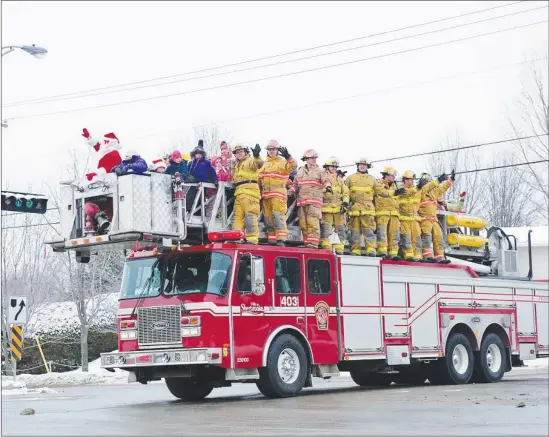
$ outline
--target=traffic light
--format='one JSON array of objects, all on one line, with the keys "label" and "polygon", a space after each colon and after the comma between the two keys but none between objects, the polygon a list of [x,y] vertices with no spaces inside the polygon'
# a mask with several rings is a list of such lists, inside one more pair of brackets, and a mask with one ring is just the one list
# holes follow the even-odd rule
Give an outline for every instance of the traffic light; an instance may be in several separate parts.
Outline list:
[{"label": "traffic light", "polygon": [[27,213],[43,214],[46,212],[48,199],[28,196],[24,197],[19,197],[15,195],[9,194],[1,194],[1,210],[6,211],[24,212]]}]

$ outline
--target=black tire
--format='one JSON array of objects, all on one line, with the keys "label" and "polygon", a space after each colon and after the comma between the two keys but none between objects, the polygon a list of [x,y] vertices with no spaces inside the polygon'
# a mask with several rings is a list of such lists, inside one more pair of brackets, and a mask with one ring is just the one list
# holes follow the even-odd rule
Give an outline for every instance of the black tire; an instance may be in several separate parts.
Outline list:
[{"label": "black tire", "polygon": [[[480,350],[475,361],[474,373],[473,377],[475,382],[488,383],[498,382],[502,379],[505,372],[506,364],[506,351],[502,339],[496,334],[490,332],[483,340],[481,344]],[[496,368],[493,366],[499,366]]]},{"label": "black tire", "polygon": [[[470,343],[465,335],[458,333],[453,333],[447,341],[446,352],[446,356],[438,361],[430,365],[428,376],[430,382],[435,385],[439,385],[446,384],[450,385],[455,384],[467,384],[472,378],[474,367],[474,354]],[[459,357],[459,362],[462,362],[467,366],[459,372],[454,363],[454,354]],[[463,353],[467,358],[467,362],[464,361]]]},{"label": "black tire", "polygon": [[[256,384],[261,393],[268,398],[282,398],[296,396],[303,388],[307,379],[310,365],[309,364],[305,350],[301,343],[292,335],[288,334],[283,334],[278,337],[271,343],[267,357],[267,366],[259,369],[260,379]],[[278,366],[279,358],[284,355],[283,359],[288,366],[299,366],[298,369],[293,369],[293,374],[289,368],[290,383],[286,382],[279,373]]]},{"label": "black tire", "polygon": [[393,375],[389,374],[385,374],[366,371],[358,367],[354,367],[350,369],[350,375],[353,380],[357,385],[362,386],[389,386],[393,381]]},{"label": "black tire", "polygon": [[184,401],[200,401],[207,397],[213,391],[213,386],[208,383],[186,378],[165,378],[166,385],[172,395]]}]

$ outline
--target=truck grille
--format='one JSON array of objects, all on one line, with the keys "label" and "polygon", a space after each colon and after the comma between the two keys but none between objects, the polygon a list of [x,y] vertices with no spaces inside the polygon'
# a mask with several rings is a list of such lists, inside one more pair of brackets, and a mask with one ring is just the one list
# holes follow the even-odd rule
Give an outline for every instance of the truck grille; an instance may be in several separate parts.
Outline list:
[{"label": "truck grille", "polygon": [[157,345],[181,345],[181,311],[180,306],[163,306],[161,307],[146,307],[138,309],[138,342],[140,346]]}]

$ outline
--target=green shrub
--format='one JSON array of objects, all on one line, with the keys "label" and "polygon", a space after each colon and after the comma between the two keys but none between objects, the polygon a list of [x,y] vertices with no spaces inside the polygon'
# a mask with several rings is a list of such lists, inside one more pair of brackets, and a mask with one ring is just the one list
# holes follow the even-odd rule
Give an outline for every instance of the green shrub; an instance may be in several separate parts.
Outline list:
[{"label": "green shrub", "polygon": [[[38,334],[44,355],[47,362],[52,361],[52,371],[57,372],[64,372],[73,370],[81,365],[80,331],[70,330],[73,332],[62,332],[58,331],[54,334]],[[113,332],[108,332],[97,330],[90,330],[88,337],[88,358],[90,362],[99,358],[101,353],[116,350],[118,346],[117,334]],[[31,338],[25,338],[22,360],[17,363],[17,369],[32,374],[39,374],[46,373],[40,353],[35,341]]]}]

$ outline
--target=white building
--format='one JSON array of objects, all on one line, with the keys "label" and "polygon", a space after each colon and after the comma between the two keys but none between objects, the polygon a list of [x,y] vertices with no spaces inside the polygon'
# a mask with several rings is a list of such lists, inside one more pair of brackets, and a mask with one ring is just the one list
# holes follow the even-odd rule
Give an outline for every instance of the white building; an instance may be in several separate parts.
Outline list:
[{"label": "white building", "polygon": [[[527,276],[529,269],[528,244],[528,231],[532,230],[531,236],[532,246],[532,254],[533,280],[549,280],[549,226],[535,226],[533,227],[523,227],[501,228],[506,234],[515,236],[517,240],[517,248],[519,252],[519,270],[521,276]],[[510,241],[514,244],[513,240]]]}]

